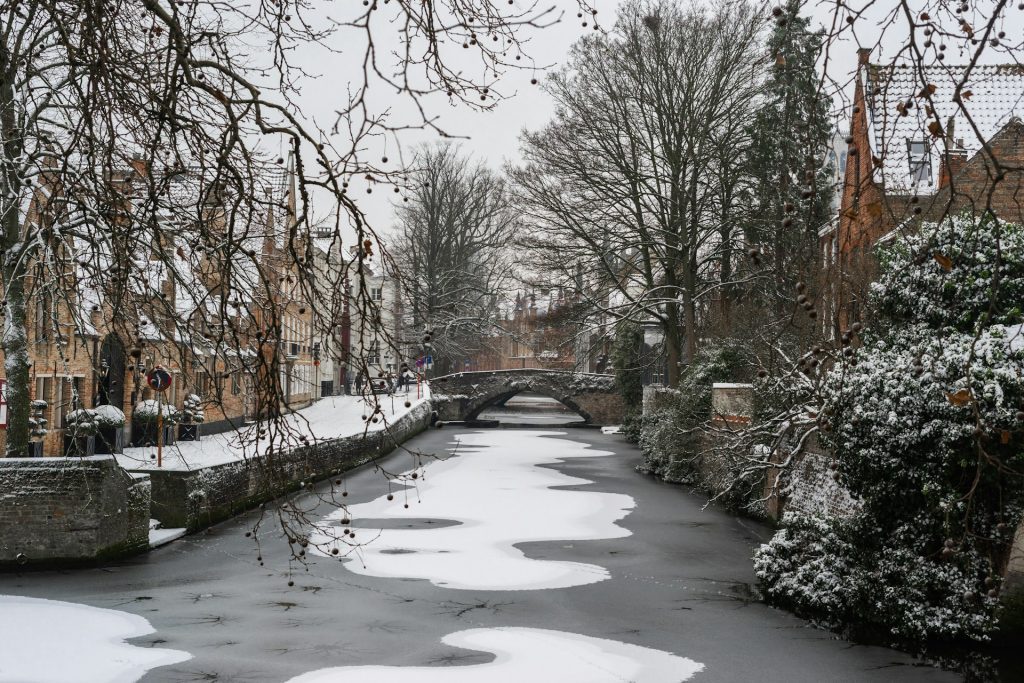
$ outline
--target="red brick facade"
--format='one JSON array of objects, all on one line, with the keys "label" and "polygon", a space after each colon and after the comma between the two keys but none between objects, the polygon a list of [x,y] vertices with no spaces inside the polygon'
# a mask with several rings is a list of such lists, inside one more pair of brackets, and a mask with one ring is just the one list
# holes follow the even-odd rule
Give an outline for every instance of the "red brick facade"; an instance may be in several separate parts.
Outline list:
[{"label": "red brick facade", "polygon": [[[937,221],[947,215],[968,212],[978,216],[990,211],[1004,221],[1019,222],[1024,221],[1024,122],[1011,116],[975,153],[970,154],[962,148],[963,138],[955,138],[953,130],[947,130],[945,138],[922,132],[922,138],[940,150],[935,185],[919,192],[886,189],[882,169],[891,162],[885,155],[895,156],[902,140],[891,141],[890,149],[880,149],[877,132],[872,136],[871,114],[878,119],[893,114],[879,111],[881,104],[865,92],[869,72],[876,81],[886,77],[886,70],[868,63],[869,50],[861,50],[851,118],[848,157],[842,190],[839,214],[834,224],[821,231],[821,251],[824,264],[823,297],[826,309],[825,321],[836,334],[864,316],[869,285],[876,273],[875,245],[902,231],[913,231],[924,221]],[[1004,67],[1022,84],[1017,96],[1024,96],[1024,79],[1018,67]],[[916,106],[927,109],[927,103],[918,101]]]}]

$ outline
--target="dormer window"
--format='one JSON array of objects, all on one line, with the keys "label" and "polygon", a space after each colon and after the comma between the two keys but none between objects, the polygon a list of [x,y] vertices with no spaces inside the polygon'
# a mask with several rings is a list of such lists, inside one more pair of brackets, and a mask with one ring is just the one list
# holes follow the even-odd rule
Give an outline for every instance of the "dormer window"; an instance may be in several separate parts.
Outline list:
[{"label": "dormer window", "polygon": [[932,175],[928,143],[922,140],[908,140],[908,155],[910,176],[912,183],[917,184],[921,183],[926,184],[931,182]]}]

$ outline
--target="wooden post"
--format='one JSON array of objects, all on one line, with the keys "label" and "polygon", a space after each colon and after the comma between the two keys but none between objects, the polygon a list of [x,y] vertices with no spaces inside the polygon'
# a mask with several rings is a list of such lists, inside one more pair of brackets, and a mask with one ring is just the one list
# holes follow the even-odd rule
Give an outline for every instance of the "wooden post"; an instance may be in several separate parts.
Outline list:
[{"label": "wooden post", "polygon": [[158,429],[157,452],[157,462],[158,468],[162,467],[162,446],[163,436],[162,429],[163,425],[162,414],[162,401],[161,403],[162,392],[157,392],[158,411],[157,424]]}]

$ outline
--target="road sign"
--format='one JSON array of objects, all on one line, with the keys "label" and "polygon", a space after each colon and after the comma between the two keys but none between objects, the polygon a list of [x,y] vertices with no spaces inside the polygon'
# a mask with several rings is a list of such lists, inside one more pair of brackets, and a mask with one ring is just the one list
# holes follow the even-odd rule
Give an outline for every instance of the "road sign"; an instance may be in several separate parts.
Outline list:
[{"label": "road sign", "polygon": [[416,360],[416,364],[417,368],[422,368],[424,365],[424,359],[420,358]]},{"label": "road sign", "polygon": [[428,369],[432,367],[433,362],[432,355],[427,355],[425,359],[425,364]]},{"label": "road sign", "polygon": [[169,388],[172,382],[172,376],[163,367],[157,366],[147,373],[146,378],[148,386],[157,392],[164,392]]}]

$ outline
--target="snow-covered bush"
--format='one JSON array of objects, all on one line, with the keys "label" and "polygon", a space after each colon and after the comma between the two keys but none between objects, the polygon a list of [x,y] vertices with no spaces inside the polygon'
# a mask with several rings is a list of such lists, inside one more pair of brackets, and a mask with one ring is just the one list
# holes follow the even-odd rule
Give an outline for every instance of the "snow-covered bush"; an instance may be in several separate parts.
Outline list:
[{"label": "snow-covered bush", "polygon": [[872,286],[872,293],[882,322],[889,325],[921,323],[937,329],[951,328],[966,332],[991,324],[1016,324],[1020,322],[1024,305],[1024,227],[988,218],[977,221],[964,217],[955,217],[939,225],[929,226],[916,235],[906,236],[879,253],[883,274]]},{"label": "snow-covered bush", "polygon": [[69,412],[65,417],[65,428],[69,436],[78,437],[93,435],[97,433],[99,426],[96,411],[82,408]]},{"label": "snow-covered bush", "polygon": [[[838,481],[863,503],[851,519],[786,518],[786,527],[755,556],[758,575],[769,598],[832,624],[866,629],[902,642],[935,639],[986,639],[996,626],[1000,577],[1024,501],[1024,388],[1024,346],[1018,339],[1021,310],[982,284],[992,276],[982,265],[1010,233],[1019,235],[1021,229],[989,220],[970,227],[955,219],[942,227],[924,226],[921,235],[898,245],[882,263],[887,270],[873,289],[874,305],[882,318],[849,360],[831,369],[823,385],[819,424],[822,441],[836,456]],[[1024,267],[1004,270],[999,288],[1024,293]],[[949,233],[969,241],[956,249],[942,241]],[[992,296],[991,317],[985,318],[984,296]]]},{"label": "snow-covered bush", "polygon": [[680,483],[691,483],[689,462],[694,457],[694,453],[686,448],[691,440],[684,438],[684,402],[681,393],[668,389],[660,389],[654,401],[655,407],[645,411],[640,419],[639,438],[638,442],[643,458],[638,468],[642,472],[653,474],[669,481]]},{"label": "snow-covered bush", "polygon": [[163,420],[165,424],[172,424],[178,421],[179,413],[174,406],[151,399],[147,399],[136,404],[133,414],[134,419],[143,422],[155,422],[161,411],[163,414]]},{"label": "snow-covered bush", "polygon": [[99,428],[116,428],[124,426],[125,422],[125,414],[118,408],[111,405],[100,405],[93,409]]},{"label": "snow-covered bush", "polygon": [[617,327],[611,353],[611,361],[614,369],[616,389],[622,397],[625,407],[621,432],[630,440],[636,443],[640,439],[643,387],[644,347],[643,334],[639,326],[634,323],[623,322]]},{"label": "snow-covered bush", "polygon": [[188,394],[183,401],[183,409],[181,413],[181,422],[184,424],[200,424],[204,422],[205,418],[205,414],[202,405],[202,399],[198,396],[194,394]]},{"label": "snow-covered bush", "polygon": [[670,398],[667,394],[658,401],[659,407],[645,414],[641,421],[639,445],[644,458],[640,467],[641,471],[651,472],[669,481],[695,483],[695,460],[702,449],[703,429],[711,417],[712,386],[715,382],[745,380],[752,373],[752,367],[743,349],[737,344],[718,344],[705,347],[681,375],[678,388]]},{"label": "snow-covered bush", "polygon": [[31,407],[31,416],[29,419],[29,435],[31,438],[40,439],[44,438],[48,432],[48,420],[43,416],[48,406],[47,400],[33,400],[30,405]]}]

